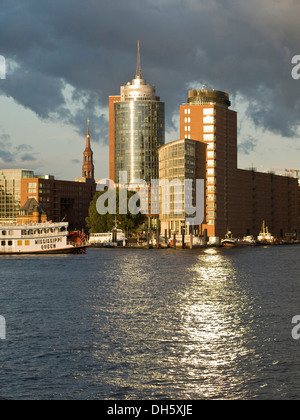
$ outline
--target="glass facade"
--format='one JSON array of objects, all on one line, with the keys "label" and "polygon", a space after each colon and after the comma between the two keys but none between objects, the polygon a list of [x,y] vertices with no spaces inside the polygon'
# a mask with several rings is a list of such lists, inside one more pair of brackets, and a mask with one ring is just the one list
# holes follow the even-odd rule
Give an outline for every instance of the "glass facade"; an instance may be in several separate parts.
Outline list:
[{"label": "glass facade", "polygon": [[[159,150],[159,158],[160,192],[160,201],[161,205],[160,212],[162,231],[166,230],[180,233],[182,227],[186,220],[186,215],[184,209],[185,205],[184,186],[184,180],[193,180],[193,185],[191,201],[195,206],[196,202],[196,193],[195,189],[196,171],[196,142],[186,139],[167,144]],[[180,180],[182,189],[176,187],[175,179]],[[165,187],[164,183],[168,186],[172,186],[170,189]],[[182,209],[182,212],[177,210]]]},{"label": "glass facade", "polygon": [[27,178],[33,178],[34,174],[32,171],[26,170],[0,170],[0,220],[4,222],[9,221],[15,221],[19,214],[21,203],[21,179]]},{"label": "glass facade", "polygon": [[150,183],[152,179],[159,179],[158,149],[165,144],[165,110],[164,103],[155,100],[151,101],[147,100],[125,100],[127,101],[115,103],[115,182],[119,184],[119,171],[127,171],[127,176],[128,182],[134,183],[134,180],[140,179]]}]

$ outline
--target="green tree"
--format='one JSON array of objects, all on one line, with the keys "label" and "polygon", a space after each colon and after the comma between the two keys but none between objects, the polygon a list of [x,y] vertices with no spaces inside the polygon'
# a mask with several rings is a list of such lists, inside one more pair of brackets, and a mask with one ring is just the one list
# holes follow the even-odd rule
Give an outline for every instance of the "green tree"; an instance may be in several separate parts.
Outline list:
[{"label": "green tree", "polygon": [[[113,229],[115,225],[117,219],[118,228],[122,229],[125,232],[131,233],[137,231],[147,220],[147,216],[140,213],[136,215],[132,214],[129,212],[126,214],[119,214],[119,187],[116,190],[116,206],[117,214],[109,214],[103,215],[99,214],[97,210],[97,199],[108,190],[101,192],[97,192],[94,197],[90,205],[89,210],[89,217],[86,218],[86,223],[90,233],[98,233],[109,232]],[[127,194],[127,210],[128,208],[128,203],[131,197],[137,193],[128,191]]]}]

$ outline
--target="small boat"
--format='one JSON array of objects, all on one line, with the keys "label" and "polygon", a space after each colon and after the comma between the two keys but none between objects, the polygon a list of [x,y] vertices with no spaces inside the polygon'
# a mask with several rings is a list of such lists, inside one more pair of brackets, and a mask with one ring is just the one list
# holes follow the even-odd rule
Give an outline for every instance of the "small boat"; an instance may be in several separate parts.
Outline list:
[{"label": "small boat", "polygon": [[242,246],[256,246],[257,244],[255,238],[252,236],[246,236],[240,241],[239,245]]},{"label": "small boat", "polygon": [[271,245],[275,243],[275,239],[269,231],[267,226],[266,228],[265,220],[263,223],[262,229],[257,239],[257,244],[260,245],[266,246],[267,245]]},{"label": "small boat", "polygon": [[234,238],[231,231],[229,229],[225,237],[226,238],[221,241],[221,245],[225,247],[236,247],[240,244],[239,243],[238,239]]},{"label": "small boat", "polygon": [[102,233],[94,233],[90,234],[89,242],[92,247],[107,248],[114,248],[118,246],[121,246],[125,243],[123,242],[127,243],[127,239],[125,235],[121,229],[114,229],[110,232]]},{"label": "small boat", "polygon": [[47,222],[41,223],[32,223],[8,224],[0,225],[0,255],[44,254],[75,253],[85,253],[89,245],[84,236],[81,232],[69,232],[68,229],[69,224],[66,222],[57,223]]}]

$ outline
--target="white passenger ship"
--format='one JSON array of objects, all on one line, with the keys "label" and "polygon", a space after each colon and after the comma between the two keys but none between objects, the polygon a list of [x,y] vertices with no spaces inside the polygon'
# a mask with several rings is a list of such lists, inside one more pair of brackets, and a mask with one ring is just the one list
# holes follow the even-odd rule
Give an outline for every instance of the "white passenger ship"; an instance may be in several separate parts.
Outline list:
[{"label": "white passenger ship", "polygon": [[84,253],[89,244],[88,242],[84,241],[81,234],[77,232],[73,232],[70,234],[68,230],[68,222],[54,223],[46,222],[44,223],[30,224],[0,225],[0,255],[29,254],[69,253]]}]

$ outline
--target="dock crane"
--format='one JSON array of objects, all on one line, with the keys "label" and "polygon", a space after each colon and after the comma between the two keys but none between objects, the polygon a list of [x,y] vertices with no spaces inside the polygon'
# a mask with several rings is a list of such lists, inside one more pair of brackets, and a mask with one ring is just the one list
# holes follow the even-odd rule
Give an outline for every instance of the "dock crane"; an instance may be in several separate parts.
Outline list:
[{"label": "dock crane", "polygon": [[295,178],[300,178],[300,170],[293,169],[279,168],[274,168],[271,170],[275,171],[284,172],[285,176],[289,176]]}]

